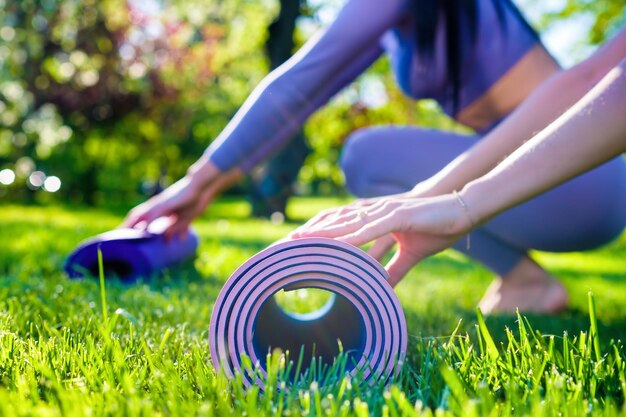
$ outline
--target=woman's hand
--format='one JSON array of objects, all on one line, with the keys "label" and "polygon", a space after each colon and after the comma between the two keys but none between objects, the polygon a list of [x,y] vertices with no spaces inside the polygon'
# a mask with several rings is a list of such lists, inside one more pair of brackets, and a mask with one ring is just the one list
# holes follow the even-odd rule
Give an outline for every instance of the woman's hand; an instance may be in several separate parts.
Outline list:
[{"label": "woman's hand", "polygon": [[[418,198],[408,197],[404,194],[376,199],[363,200],[346,206],[322,212],[291,234],[290,238],[316,237],[330,237],[359,246],[386,235],[390,234],[398,245],[398,251],[386,267],[390,275],[390,285],[396,285],[417,262],[452,245],[461,236],[469,231],[472,225],[467,213],[454,195],[426,198]],[[388,242],[378,243],[374,245],[386,246]]]},{"label": "woman's hand", "polygon": [[195,164],[191,167],[187,175],[157,195],[132,209],[128,214],[122,225],[126,227],[137,227],[146,228],[156,219],[162,217],[168,217],[170,221],[165,233],[166,238],[185,232],[193,219],[200,215],[217,195],[225,188],[233,183],[241,177],[242,173],[236,169],[223,173],[207,160]]},{"label": "woman's hand", "polygon": [[[412,189],[406,192],[396,194],[392,196],[365,199],[361,199],[346,206],[329,209],[321,212],[296,231],[299,232],[315,227],[316,230],[323,229],[326,224],[336,221],[337,217],[357,210],[368,210],[368,207],[385,200],[393,200],[398,201],[402,199],[414,200],[419,198],[432,197],[444,193],[438,191],[437,184],[429,179],[418,184]],[[377,260],[381,260],[396,244],[396,239],[389,233],[379,236],[367,252]]]}]

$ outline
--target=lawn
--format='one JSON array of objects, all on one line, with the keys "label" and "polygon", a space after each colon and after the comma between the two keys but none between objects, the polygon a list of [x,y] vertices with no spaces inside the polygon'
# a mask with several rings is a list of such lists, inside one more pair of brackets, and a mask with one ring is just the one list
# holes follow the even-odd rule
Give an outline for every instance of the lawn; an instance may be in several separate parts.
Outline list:
[{"label": "lawn", "polygon": [[[290,206],[290,216],[298,221],[278,225],[248,217],[248,204],[235,199],[218,203],[194,225],[202,240],[197,258],[152,279],[128,287],[113,281],[106,281],[106,302],[103,306],[98,280],[68,280],[61,269],[64,258],[80,240],[118,225],[124,213],[101,210],[48,207],[0,206],[0,416],[92,416],[113,415],[136,416],[289,415],[293,416],[376,415],[452,415],[557,416],[624,415],[625,367],[626,352],[619,340],[626,329],[626,238],[591,253],[553,254],[536,253],[536,257],[569,288],[572,307],[559,317],[528,316],[523,320],[507,316],[487,317],[485,326],[473,308],[490,281],[489,272],[450,250],[426,261],[412,271],[396,290],[405,310],[409,332],[409,360],[401,375],[389,386],[366,386],[358,378],[337,380],[327,384],[314,384],[260,394],[257,388],[246,390],[237,382],[216,374],[209,360],[208,327],[212,306],[223,283],[242,262],[323,208],[339,203],[329,199],[296,199]],[[320,298],[289,295],[282,302],[300,310],[311,308]]]}]

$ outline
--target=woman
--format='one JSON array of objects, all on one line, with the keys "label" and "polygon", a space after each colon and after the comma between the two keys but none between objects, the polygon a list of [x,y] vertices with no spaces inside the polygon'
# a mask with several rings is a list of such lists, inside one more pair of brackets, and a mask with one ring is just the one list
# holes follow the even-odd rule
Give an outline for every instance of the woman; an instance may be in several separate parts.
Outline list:
[{"label": "woman", "polygon": [[[559,71],[558,66],[545,50],[532,30],[509,0],[387,0],[349,0],[328,30],[305,45],[292,59],[269,75],[254,92],[201,159],[191,167],[187,175],[160,195],[133,209],[124,224],[135,227],[165,215],[176,220],[168,233],[181,232],[223,190],[262,160],[296,130],[311,113],[364,70],[386,50],[399,83],[405,92],[415,98],[435,98],[452,117],[482,133],[487,132],[526,98],[534,88]],[[457,172],[452,164],[446,168],[446,181],[429,181],[421,183],[420,194],[448,192],[450,184],[463,183],[485,172],[529,136],[522,131],[483,139],[481,135],[469,136],[413,128],[384,127],[357,132],[348,141],[341,160],[348,188],[361,198],[406,191],[434,174],[460,154],[468,162]],[[509,280],[537,277],[548,281],[547,273],[527,257],[526,251],[511,244],[509,237],[525,230],[505,228],[501,235],[483,234],[475,239],[470,255],[492,269],[498,277]],[[614,163],[571,184],[557,193],[534,203],[533,212],[555,218],[554,208],[577,195],[585,195],[607,206],[619,204],[603,191],[622,176],[621,164]],[[558,243],[602,243],[615,234],[613,224],[605,220],[599,209],[589,207],[576,218],[569,220],[557,218],[560,227],[549,236]],[[537,222],[533,227],[544,230],[545,226]],[[571,233],[561,236],[563,229]]]},{"label": "woman", "polygon": [[[589,88],[601,74],[607,74],[587,94],[549,126],[523,145],[489,173],[465,185],[461,192],[423,199],[411,193],[360,202],[348,207],[330,210],[317,216],[294,233],[292,237],[324,236],[337,238],[356,245],[361,245],[388,233],[393,233],[400,246],[398,254],[388,266],[392,283],[397,283],[413,265],[422,259],[451,245],[462,236],[498,214],[605,162],[626,151],[626,52],[626,27],[613,39],[584,62],[541,86],[501,127],[514,129],[520,127],[518,123],[537,116],[536,102],[543,102],[546,108],[559,108],[559,97],[568,93],[554,94],[560,85],[569,89]],[[512,312],[517,308],[527,311],[556,311],[564,305],[558,287],[541,285],[534,292],[527,281],[518,283],[505,283],[484,299],[481,307],[488,311],[498,310]],[[622,230],[626,221],[626,180],[623,176],[621,182],[611,192],[621,203],[608,209],[604,216],[614,221],[616,230]],[[563,207],[562,216],[567,217],[576,207]],[[567,83],[559,82],[562,77]]]}]

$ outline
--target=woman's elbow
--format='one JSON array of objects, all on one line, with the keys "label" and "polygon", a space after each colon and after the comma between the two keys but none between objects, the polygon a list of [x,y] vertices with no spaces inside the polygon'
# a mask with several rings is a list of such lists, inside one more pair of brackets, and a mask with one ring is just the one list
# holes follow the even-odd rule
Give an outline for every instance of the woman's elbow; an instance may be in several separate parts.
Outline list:
[{"label": "woman's elbow", "polygon": [[594,60],[590,59],[573,68],[572,71],[576,71],[576,75],[577,81],[584,85],[586,89],[590,89],[603,79],[607,74],[615,68],[618,68],[622,70],[626,69],[626,57],[619,61],[616,66],[614,59],[613,63],[606,62],[606,60]]}]

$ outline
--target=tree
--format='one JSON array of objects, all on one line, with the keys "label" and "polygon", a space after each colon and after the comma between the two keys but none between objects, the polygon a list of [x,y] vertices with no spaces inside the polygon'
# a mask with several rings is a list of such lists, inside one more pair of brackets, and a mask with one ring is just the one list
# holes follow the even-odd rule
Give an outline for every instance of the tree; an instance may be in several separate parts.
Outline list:
[{"label": "tree", "polygon": [[[275,155],[268,161],[257,175],[253,176],[250,188],[250,194],[253,215],[261,217],[269,217],[276,212],[284,214],[286,209],[287,200],[293,193],[293,186],[309,151],[303,131],[301,130]],[[294,47],[294,32],[296,28],[296,21],[301,14],[301,0],[280,0],[280,11],[268,29],[268,37],[265,45],[270,63],[270,70],[275,69],[291,57]]]}]

